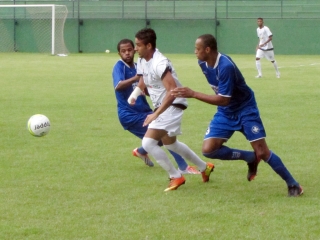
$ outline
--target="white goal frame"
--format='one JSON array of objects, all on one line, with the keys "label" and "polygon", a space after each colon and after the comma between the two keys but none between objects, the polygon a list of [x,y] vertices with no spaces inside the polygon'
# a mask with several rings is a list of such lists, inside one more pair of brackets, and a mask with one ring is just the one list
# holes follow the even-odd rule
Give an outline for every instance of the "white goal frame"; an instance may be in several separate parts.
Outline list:
[{"label": "white goal frame", "polygon": [[56,6],[60,6],[59,7],[63,6],[67,9],[66,5],[45,4],[29,4],[31,5],[26,4],[24,4],[16,5],[0,5],[1,8],[11,7],[12,8],[17,8],[22,7],[20,8],[37,7],[51,7],[51,54],[54,55],[55,53],[55,14]]}]

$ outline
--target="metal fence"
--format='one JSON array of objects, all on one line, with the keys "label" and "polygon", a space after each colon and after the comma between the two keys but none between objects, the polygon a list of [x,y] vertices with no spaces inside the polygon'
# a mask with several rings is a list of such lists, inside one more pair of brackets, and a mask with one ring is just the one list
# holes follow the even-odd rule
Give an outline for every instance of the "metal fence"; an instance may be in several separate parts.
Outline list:
[{"label": "metal fence", "polygon": [[[249,0],[245,1],[237,0],[203,0],[199,1],[177,0],[82,0],[70,0],[66,1],[58,0],[10,0],[0,0],[0,5],[27,4],[53,4],[66,5],[69,11],[68,18],[89,19],[231,19],[254,18],[261,17],[265,18],[296,19],[305,19],[320,18],[320,0]],[[0,11],[0,18],[12,18],[11,12]]]}]

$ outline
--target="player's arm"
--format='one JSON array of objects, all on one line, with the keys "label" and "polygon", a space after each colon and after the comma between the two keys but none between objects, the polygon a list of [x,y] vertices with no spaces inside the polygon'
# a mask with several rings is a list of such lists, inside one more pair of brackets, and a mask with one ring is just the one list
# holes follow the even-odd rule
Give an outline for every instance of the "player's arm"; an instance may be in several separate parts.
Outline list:
[{"label": "player's arm", "polygon": [[153,114],[148,115],[143,124],[143,126],[147,126],[149,124],[154,120],[170,106],[173,102],[175,98],[175,97],[171,95],[171,90],[175,89],[177,87],[173,77],[169,68],[167,68],[163,74],[161,78],[162,80],[162,82],[166,90],[166,94],[161,104]]},{"label": "player's arm", "polygon": [[259,45],[261,47],[265,46],[265,45],[271,41],[272,41],[272,35],[269,36],[267,41]]},{"label": "player's arm", "polygon": [[[150,95],[147,88],[145,84],[143,85],[145,86],[144,89],[140,89],[144,92],[144,95],[149,96],[150,96]],[[144,84],[143,76],[142,75],[138,75],[139,77],[139,81],[142,81]]]},{"label": "player's arm", "polygon": [[259,48],[260,40],[258,29],[257,30],[258,44],[257,43],[256,50],[260,49]]},{"label": "player's arm", "polygon": [[173,96],[177,97],[194,98],[201,101],[212,105],[221,106],[227,106],[230,102],[234,86],[234,80],[232,80],[235,79],[234,73],[235,75],[234,66],[230,65],[220,69],[220,75],[218,89],[220,90],[215,94],[217,95],[207,94],[195,91],[187,87],[179,88],[174,89],[172,92]]},{"label": "player's arm", "polygon": [[258,50],[260,46],[260,40],[259,38],[258,43],[256,47],[256,50]]},{"label": "player's arm", "polygon": [[130,86],[134,83],[138,81],[139,81],[140,77],[137,75],[128,79],[122,80],[120,80],[118,84],[115,88],[116,92],[117,91],[124,89],[125,89]]},{"label": "player's arm", "polygon": [[176,88],[171,91],[171,95],[175,97],[194,98],[203,102],[213,105],[221,106],[225,106],[229,104],[230,100],[230,98],[229,96],[215,95],[210,95],[195,91],[187,87],[178,87],[180,88]]},{"label": "player's arm", "polygon": [[156,111],[157,115],[160,115],[162,113],[172,104],[175,99],[175,97],[171,95],[171,90],[175,89],[177,86],[172,75],[170,70],[166,70],[162,76],[161,78],[163,84],[166,89],[166,94],[160,106]]},{"label": "player's arm", "polygon": [[139,82],[137,86],[135,88],[131,94],[128,99],[128,103],[131,105],[134,105],[136,101],[136,100],[140,95],[144,95],[144,93],[143,89],[147,88],[146,87],[142,77],[139,77]]},{"label": "player's arm", "polygon": [[114,89],[117,91],[119,91],[129,87],[130,86],[134,83],[139,81],[139,77],[137,75],[128,79],[125,79],[125,72],[123,64],[119,63],[121,62],[119,60],[114,67],[112,73]]}]

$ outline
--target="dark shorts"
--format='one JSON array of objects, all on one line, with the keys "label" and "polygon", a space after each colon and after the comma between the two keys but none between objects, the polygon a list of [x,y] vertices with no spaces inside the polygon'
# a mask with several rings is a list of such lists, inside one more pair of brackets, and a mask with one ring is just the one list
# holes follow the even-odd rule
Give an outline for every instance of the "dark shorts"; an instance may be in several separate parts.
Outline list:
[{"label": "dark shorts", "polygon": [[[148,126],[144,126],[143,128],[143,124],[148,114],[154,113],[152,112],[148,113],[142,113],[140,117],[140,120],[134,123],[125,130],[127,130],[134,135],[141,139],[143,139],[144,136],[148,129]],[[162,142],[161,141],[157,144],[160,146],[163,146]]]},{"label": "dark shorts", "polygon": [[245,136],[248,141],[252,142],[266,137],[266,133],[261,119],[257,108],[252,108],[252,109],[241,112],[235,115],[226,115],[219,112],[216,113],[211,121],[204,137],[204,140],[211,138],[217,138],[229,140],[235,131],[239,131]]}]

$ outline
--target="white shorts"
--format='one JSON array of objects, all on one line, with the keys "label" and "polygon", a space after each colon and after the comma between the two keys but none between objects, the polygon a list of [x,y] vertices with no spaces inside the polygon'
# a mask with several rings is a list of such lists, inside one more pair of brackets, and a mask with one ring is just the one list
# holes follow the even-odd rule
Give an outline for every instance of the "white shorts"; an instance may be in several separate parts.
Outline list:
[{"label": "white shorts", "polygon": [[260,59],[264,57],[268,60],[271,61],[275,61],[274,56],[274,51],[272,50],[267,51],[263,51],[260,49],[258,49],[256,53],[256,58],[260,58]]},{"label": "white shorts", "polygon": [[183,110],[179,108],[173,106],[169,106],[162,114],[160,114],[158,118],[153,121],[149,124],[148,128],[153,129],[161,129],[167,131],[169,137],[177,136],[182,134],[181,129],[181,122],[183,114]]}]

